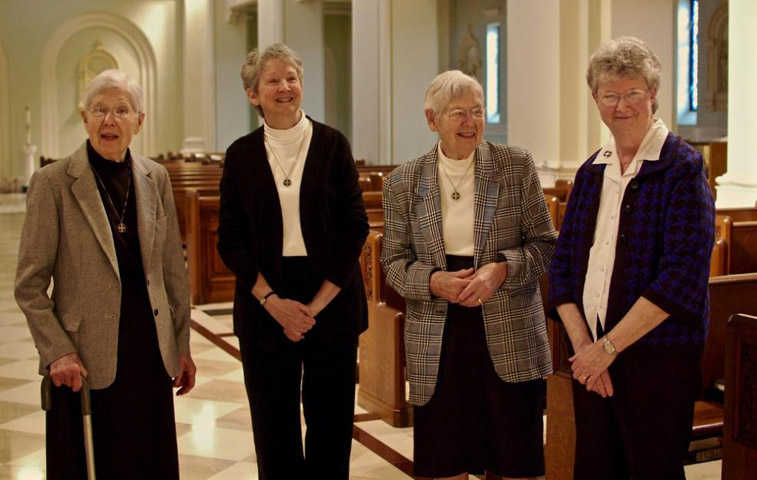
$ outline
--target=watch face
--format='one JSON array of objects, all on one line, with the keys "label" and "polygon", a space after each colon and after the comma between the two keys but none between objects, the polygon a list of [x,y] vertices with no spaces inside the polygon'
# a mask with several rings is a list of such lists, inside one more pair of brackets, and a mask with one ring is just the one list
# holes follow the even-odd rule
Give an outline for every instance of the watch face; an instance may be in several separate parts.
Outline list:
[{"label": "watch face", "polygon": [[616,350],[614,346],[609,340],[605,339],[604,345],[603,346],[605,351],[609,354],[614,354]]}]

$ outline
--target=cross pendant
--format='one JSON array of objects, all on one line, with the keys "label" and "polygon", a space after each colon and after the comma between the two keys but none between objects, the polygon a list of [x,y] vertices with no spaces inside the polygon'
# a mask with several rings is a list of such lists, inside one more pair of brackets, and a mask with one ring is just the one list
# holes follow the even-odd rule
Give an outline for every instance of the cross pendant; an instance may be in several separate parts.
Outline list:
[{"label": "cross pendant", "polygon": [[287,187],[291,185],[292,183],[290,179],[288,178],[287,178],[283,181],[283,185]]},{"label": "cross pendant", "polygon": [[451,198],[454,200],[459,200],[461,196],[460,197],[459,191],[458,193],[455,189],[451,195]]},{"label": "cross pendant", "polygon": [[117,230],[121,233],[125,233],[126,229],[126,225],[122,222],[120,222],[117,226]]}]

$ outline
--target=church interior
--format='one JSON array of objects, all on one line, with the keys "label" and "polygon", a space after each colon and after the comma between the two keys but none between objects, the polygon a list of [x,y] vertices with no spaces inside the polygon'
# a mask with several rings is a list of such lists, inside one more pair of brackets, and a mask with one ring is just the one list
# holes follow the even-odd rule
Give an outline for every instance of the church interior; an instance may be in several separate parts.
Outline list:
[{"label": "church interior", "polygon": [[[75,151],[87,137],[80,116],[84,87],[96,74],[113,67],[129,72],[144,89],[146,120],[130,149],[164,164],[171,178],[190,279],[192,314],[191,350],[198,369],[195,391],[175,400],[181,478],[192,480],[258,478],[238,342],[232,331],[233,276],[216,253],[220,181],[225,148],[263,123],[248,102],[239,75],[248,50],[282,41],[299,53],[304,65],[302,110],[310,117],[340,130],[352,144],[371,228],[360,259],[369,307],[369,330],[361,336],[350,478],[384,480],[413,478],[413,414],[407,398],[402,339],[404,300],[386,286],[379,262],[383,225],[381,190],[383,179],[394,167],[428,152],[436,140],[424,117],[424,92],[430,81],[443,70],[458,69],[478,78],[485,90],[487,141],[523,146],[532,153],[555,227],[559,228],[576,169],[611,136],[599,116],[585,77],[590,53],[609,39],[629,34],[645,40],[660,57],[662,69],[657,117],[703,154],[716,204],[716,240],[710,265],[711,326],[703,360],[704,388],[697,406],[685,476],[690,479],[748,478],[746,459],[757,459],[756,366],[734,350],[728,319],[735,314],[757,315],[757,163],[751,141],[757,126],[757,34],[757,2],[747,0],[278,0],[0,0],[0,479],[36,480],[45,478],[45,418],[39,404],[38,356],[23,314],[15,302],[13,292],[20,235],[25,213],[25,189],[34,171]],[[546,479],[571,478],[574,429],[564,330],[551,320],[548,327],[556,373],[545,380],[545,433]],[[725,432],[743,425],[747,441],[732,440]],[[734,389],[725,379],[740,381]]]}]

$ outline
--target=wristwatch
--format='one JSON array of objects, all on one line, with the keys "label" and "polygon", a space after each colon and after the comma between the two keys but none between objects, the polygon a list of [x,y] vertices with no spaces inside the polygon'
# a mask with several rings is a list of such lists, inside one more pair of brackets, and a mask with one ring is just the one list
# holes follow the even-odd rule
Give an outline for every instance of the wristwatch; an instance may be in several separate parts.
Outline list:
[{"label": "wristwatch", "polygon": [[271,291],[264,295],[259,301],[261,306],[264,306],[266,302],[269,297],[275,294],[275,293],[272,289]]},{"label": "wristwatch", "polygon": [[613,355],[617,352],[615,345],[611,342],[607,336],[606,334],[603,338],[603,347],[606,353]]}]

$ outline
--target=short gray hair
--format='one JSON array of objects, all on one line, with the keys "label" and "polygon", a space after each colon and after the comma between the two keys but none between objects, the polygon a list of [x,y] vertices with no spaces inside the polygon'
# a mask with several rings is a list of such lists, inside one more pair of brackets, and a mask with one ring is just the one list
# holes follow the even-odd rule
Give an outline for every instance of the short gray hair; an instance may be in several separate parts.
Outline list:
[{"label": "short gray hair", "polygon": [[104,71],[99,74],[86,86],[83,101],[83,108],[88,111],[95,96],[108,89],[117,88],[121,90],[128,96],[131,107],[137,112],[144,112],[144,102],[143,91],[137,82],[128,73],[115,69],[110,69]]},{"label": "short gray hair", "polygon": [[[295,68],[301,85],[303,84],[304,68],[301,60],[297,53],[288,46],[282,43],[274,43],[267,47],[261,54],[257,48],[249,52],[242,67],[241,76],[245,91],[250,88],[254,94],[258,94],[259,81],[263,70],[268,61],[275,59],[279,59]],[[264,113],[259,105],[255,107],[259,114],[264,117]]]},{"label": "short gray hair", "polygon": [[480,83],[474,78],[466,74],[459,70],[450,70],[441,73],[434,79],[426,90],[425,99],[425,110],[429,110],[433,111],[435,115],[442,113],[453,99],[461,97],[467,92],[472,90],[477,93],[483,98],[483,89]]},{"label": "short gray hair", "polygon": [[[639,76],[645,79],[650,89],[658,89],[661,76],[661,61],[647,43],[638,38],[629,36],[624,36],[609,41],[600,46],[590,58],[586,76],[587,82],[593,93],[597,93],[600,82],[611,77],[632,77]],[[656,97],[652,108],[655,113],[659,105]]]}]

